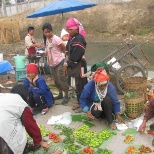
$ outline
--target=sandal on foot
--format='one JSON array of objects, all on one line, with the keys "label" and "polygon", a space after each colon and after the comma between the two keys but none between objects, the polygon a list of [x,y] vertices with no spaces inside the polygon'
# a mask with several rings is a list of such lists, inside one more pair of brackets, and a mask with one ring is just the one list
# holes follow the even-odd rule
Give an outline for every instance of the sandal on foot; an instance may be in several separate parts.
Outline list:
[{"label": "sandal on foot", "polygon": [[77,108],[79,109],[74,110],[75,113],[82,113],[83,112],[81,107]]},{"label": "sandal on foot", "polygon": [[64,97],[62,103],[60,104],[67,105],[69,101],[68,97]]},{"label": "sandal on foot", "polygon": [[80,106],[78,103],[78,105],[74,105],[72,108],[72,110],[75,110],[81,107]]},{"label": "sandal on foot", "polygon": [[54,97],[54,101],[55,100],[63,99],[63,94],[60,93],[58,96]]},{"label": "sandal on foot", "polygon": [[47,113],[49,109],[48,107],[44,109],[43,109],[41,113],[43,115]]},{"label": "sandal on foot", "polygon": [[117,127],[115,123],[112,123],[109,125],[110,129],[114,130],[118,128]]}]

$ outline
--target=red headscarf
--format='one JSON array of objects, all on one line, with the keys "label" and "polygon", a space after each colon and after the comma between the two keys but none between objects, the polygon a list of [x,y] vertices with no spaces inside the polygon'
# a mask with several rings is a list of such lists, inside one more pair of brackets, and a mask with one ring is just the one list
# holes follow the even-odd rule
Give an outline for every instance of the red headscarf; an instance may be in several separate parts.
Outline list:
[{"label": "red headscarf", "polygon": [[26,70],[27,73],[34,73],[38,74],[38,68],[36,64],[34,63],[30,63],[32,64],[28,64]]},{"label": "red headscarf", "polygon": [[86,33],[81,23],[75,18],[71,18],[67,20],[66,25],[66,29],[79,29],[79,33],[82,35],[83,35],[84,38],[86,38]]},{"label": "red headscarf", "polygon": [[98,68],[95,72],[93,78],[95,82],[102,82],[110,80],[109,79],[109,77],[106,72],[104,68]]}]

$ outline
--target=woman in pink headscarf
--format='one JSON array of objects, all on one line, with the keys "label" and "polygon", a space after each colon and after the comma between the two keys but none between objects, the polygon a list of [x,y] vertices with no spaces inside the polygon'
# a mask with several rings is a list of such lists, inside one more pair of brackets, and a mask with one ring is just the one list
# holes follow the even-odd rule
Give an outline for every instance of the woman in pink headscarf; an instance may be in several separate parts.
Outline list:
[{"label": "woman in pink headscarf", "polygon": [[[67,65],[67,73],[70,79],[71,83],[75,83],[76,84],[70,86],[73,86],[75,88],[77,96],[78,102],[82,91],[84,86],[87,82],[87,75],[86,77],[87,69],[87,65],[86,61],[84,57],[86,46],[86,40],[85,42],[86,33],[81,23],[75,18],[70,18],[66,23],[66,28],[68,32],[70,37],[66,46],[66,51],[67,51],[64,65],[65,69]],[[73,107],[73,109],[76,109],[80,107],[78,104],[77,106]],[[76,110],[76,112],[79,112],[81,110]]]}]

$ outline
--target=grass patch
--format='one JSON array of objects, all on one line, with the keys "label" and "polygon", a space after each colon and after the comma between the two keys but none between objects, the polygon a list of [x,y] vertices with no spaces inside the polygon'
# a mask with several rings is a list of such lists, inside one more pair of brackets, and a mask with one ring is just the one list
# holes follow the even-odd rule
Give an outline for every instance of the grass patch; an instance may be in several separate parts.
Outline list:
[{"label": "grass patch", "polygon": [[138,35],[144,36],[150,34],[154,29],[154,28],[150,26],[148,26],[140,28],[137,32]]}]

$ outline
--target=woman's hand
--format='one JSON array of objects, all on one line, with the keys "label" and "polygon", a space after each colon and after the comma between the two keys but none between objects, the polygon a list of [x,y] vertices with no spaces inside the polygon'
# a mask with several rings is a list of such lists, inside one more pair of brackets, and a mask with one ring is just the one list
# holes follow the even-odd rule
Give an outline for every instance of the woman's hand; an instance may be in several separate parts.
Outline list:
[{"label": "woman's hand", "polygon": [[40,145],[41,147],[45,148],[49,148],[49,146],[48,142],[42,141],[41,140]]},{"label": "woman's hand", "polygon": [[118,123],[119,122],[125,123],[125,122],[121,116],[119,115],[121,114],[117,114]]},{"label": "woman's hand", "polygon": [[144,133],[146,126],[146,121],[144,119],[138,130],[140,133]]},{"label": "woman's hand", "polygon": [[96,118],[90,113],[92,112],[88,111],[86,113],[88,118],[94,120]]}]

